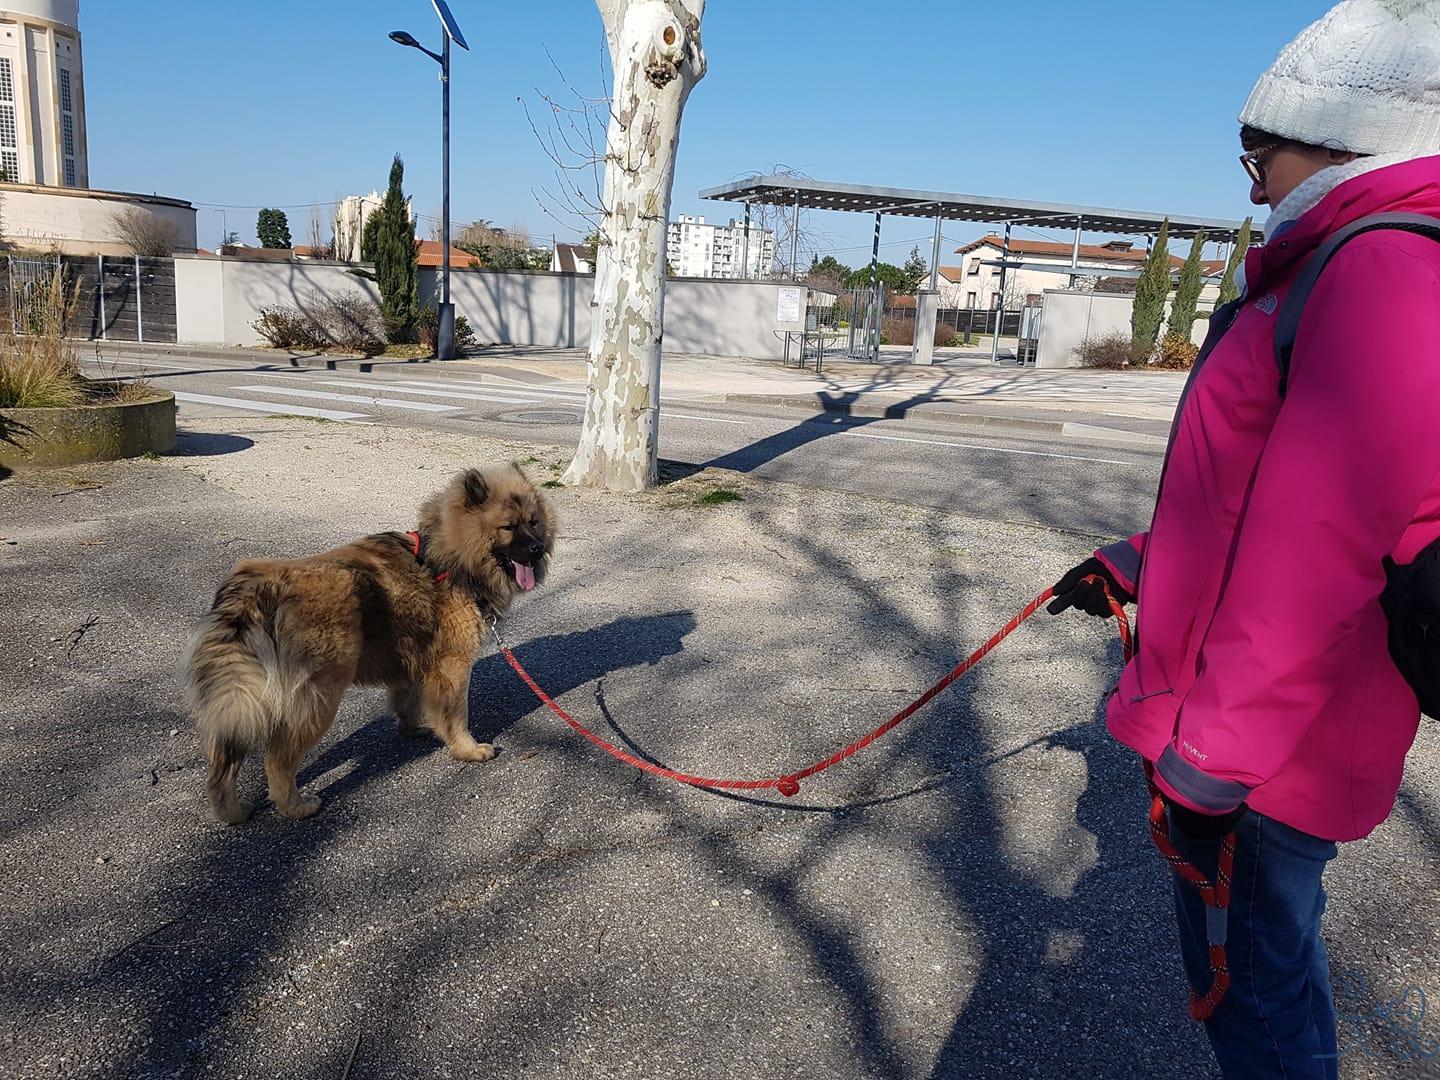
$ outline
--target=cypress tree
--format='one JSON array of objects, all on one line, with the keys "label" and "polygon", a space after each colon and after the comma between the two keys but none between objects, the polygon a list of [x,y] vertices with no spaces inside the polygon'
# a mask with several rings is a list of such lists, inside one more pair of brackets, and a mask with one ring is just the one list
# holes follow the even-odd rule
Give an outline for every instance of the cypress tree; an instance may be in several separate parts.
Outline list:
[{"label": "cypress tree", "polygon": [[1228,261],[1220,284],[1219,295],[1216,302],[1217,307],[1236,299],[1240,293],[1235,281],[1238,270],[1249,247],[1253,218],[1247,217],[1243,223]]},{"label": "cypress tree", "polygon": [[397,153],[392,164],[387,192],[383,201],[372,217],[374,232],[372,236],[368,222],[363,240],[373,240],[373,257],[376,281],[381,295],[381,308],[388,340],[393,343],[414,342],[416,335],[418,312],[418,278],[415,227],[407,208],[403,190],[403,162]]},{"label": "cypress tree", "polygon": [[1136,286],[1135,299],[1132,314],[1132,330],[1131,351],[1134,362],[1141,363],[1147,360],[1154,347],[1164,314],[1164,305],[1170,289],[1170,273],[1167,248],[1168,217],[1163,222]]},{"label": "cypress tree", "polygon": [[1166,336],[1179,337],[1186,341],[1190,340],[1192,326],[1196,316],[1196,306],[1203,283],[1201,265],[1205,235],[1202,230],[1193,238],[1191,247],[1181,271],[1166,330]]}]

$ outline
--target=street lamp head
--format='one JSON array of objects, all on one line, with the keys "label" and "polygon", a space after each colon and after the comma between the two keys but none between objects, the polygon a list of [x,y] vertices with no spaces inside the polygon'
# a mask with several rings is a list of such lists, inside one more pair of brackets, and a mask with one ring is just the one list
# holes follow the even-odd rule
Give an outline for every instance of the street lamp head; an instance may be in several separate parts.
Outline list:
[{"label": "street lamp head", "polygon": [[396,30],[392,32],[388,35],[391,40],[403,46],[417,48],[421,48],[420,43],[408,32]]}]

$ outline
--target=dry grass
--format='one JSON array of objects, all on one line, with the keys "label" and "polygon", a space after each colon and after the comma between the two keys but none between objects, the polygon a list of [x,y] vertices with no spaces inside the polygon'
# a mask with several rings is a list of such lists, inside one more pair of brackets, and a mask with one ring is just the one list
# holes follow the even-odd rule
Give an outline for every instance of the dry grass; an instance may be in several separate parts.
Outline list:
[{"label": "dry grass", "polygon": [[1119,369],[1133,366],[1134,361],[1130,336],[1116,329],[1101,336],[1088,338],[1075,350],[1081,366],[1089,368],[1112,369]]},{"label": "dry grass", "polygon": [[90,396],[88,381],[80,373],[78,355],[74,346],[65,336],[78,299],[78,291],[67,288],[63,274],[58,271],[20,300],[18,315],[27,333],[17,335],[13,319],[0,310],[0,367],[0,407],[63,407],[81,404]]}]

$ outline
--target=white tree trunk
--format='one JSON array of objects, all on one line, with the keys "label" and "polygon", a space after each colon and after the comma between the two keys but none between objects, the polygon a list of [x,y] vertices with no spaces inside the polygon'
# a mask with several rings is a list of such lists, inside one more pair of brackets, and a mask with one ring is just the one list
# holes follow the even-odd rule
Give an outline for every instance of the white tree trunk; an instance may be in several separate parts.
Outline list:
[{"label": "white tree trunk", "polygon": [[579,446],[565,476],[565,482],[630,493],[656,483],[666,232],[681,114],[690,91],[705,73],[706,63],[699,36],[705,0],[597,0],[611,53],[614,84],[606,146],[602,233],[597,259],[588,368],[589,390]]}]

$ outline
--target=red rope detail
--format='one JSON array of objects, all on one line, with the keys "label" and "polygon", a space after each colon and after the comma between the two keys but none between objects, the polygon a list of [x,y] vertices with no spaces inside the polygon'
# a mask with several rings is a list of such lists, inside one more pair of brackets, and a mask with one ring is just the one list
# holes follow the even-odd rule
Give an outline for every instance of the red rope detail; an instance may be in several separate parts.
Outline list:
[{"label": "red rope detail", "polygon": [[[536,683],[496,632],[497,645],[506,661],[544,705],[579,735],[616,759],[649,774],[697,787],[733,791],[775,790],[788,798],[798,793],[801,781],[822,772],[847,759],[888,733],[966,674],[1053,596],[1052,589],[1046,589],[975,651],[919,697],[882,724],[830,756],[800,769],[780,776],[758,779],[721,778],[695,775],[653,764],[611,744],[574,719]],[[1116,616],[1125,657],[1128,662],[1132,650],[1130,626],[1122,605],[1112,597],[1110,603],[1112,613]]]},{"label": "red rope detail", "polygon": [[[1150,833],[1154,845],[1179,876],[1195,888],[1205,905],[1226,911],[1230,903],[1235,855],[1235,834],[1233,830],[1222,839],[1215,878],[1213,882],[1183,856],[1170,840],[1164,800],[1153,782],[1153,766],[1145,762],[1146,775],[1152,798],[1150,813]],[[1231,982],[1225,942],[1209,942],[1209,954],[1212,982],[1203,996],[1191,991],[1188,1010],[1192,1018],[1202,1022],[1209,1019],[1225,996]]]}]

